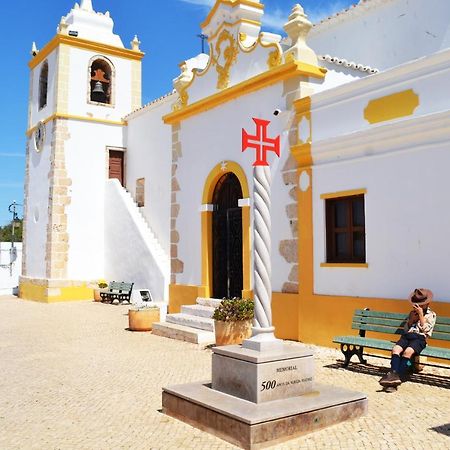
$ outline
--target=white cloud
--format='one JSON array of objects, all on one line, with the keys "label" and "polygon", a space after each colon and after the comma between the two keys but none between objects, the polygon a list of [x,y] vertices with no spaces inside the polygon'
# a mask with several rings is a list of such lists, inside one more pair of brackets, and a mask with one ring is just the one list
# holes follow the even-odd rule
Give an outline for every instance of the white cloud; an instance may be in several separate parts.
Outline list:
[{"label": "white cloud", "polygon": [[[315,4],[314,7],[306,7],[305,13],[307,14],[309,20],[313,23],[317,23],[326,18],[335,14],[336,13],[341,11],[348,7],[349,1],[347,0],[337,0],[327,3],[325,6],[323,3],[319,5]],[[283,30],[283,26],[288,20],[288,18],[291,13],[291,9],[283,10],[279,8],[272,10],[266,6],[265,11],[262,19],[263,25],[278,31]]]},{"label": "white cloud", "polygon": [[[306,7],[306,14],[308,15],[308,19],[313,23],[317,23],[330,16],[347,8],[351,0],[332,0],[334,1],[320,2],[315,2],[313,7]],[[269,5],[266,4],[264,14],[262,20],[263,26],[267,27],[275,31],[283,31],[284,24],[288,21],[288,17],[291,12],[291,7],[284,9],[277,7],[272,9]],[[215,4],[215,0],[177,0],[188,4],[202,6],[210,9]]]},{"label": "white cloud", "polygon": [[262,18],[263,25],[276,30],[282,30],[284,25],[287,21],[289,15],[289,11],[284,11],[278,8],[273,11],[268,10],[266,6],[265,12]]}]

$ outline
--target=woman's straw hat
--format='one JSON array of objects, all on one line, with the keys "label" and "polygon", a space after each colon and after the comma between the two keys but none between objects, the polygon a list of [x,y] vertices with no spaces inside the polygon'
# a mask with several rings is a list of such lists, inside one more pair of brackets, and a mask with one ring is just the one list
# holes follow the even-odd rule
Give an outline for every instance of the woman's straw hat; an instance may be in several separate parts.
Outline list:
[{"label": "woman's straw hat", "polygon": [[413,291],[409,296],[408,300],[414,305],[424,306],[429,304],[432,300],[433,298],[433,294],[431,290],[423,288],[418,288]]}]

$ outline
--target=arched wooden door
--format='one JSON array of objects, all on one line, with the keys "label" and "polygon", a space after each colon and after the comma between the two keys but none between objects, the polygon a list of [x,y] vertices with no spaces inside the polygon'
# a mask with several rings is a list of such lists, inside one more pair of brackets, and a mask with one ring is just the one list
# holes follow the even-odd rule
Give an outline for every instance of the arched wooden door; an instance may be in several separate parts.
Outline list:
[{"label": "arched wooden door", "polygon": [[212,238],[213,244],[213,298],[234,297],[241,297],[243,286],[242,241],[242,210],[238,205],[238,201],[242,196],[242,190],[238,178],[231,172],[223,175],[219,180],[216,185],[213,196],[214,209],[212,222],[213,234]]}]

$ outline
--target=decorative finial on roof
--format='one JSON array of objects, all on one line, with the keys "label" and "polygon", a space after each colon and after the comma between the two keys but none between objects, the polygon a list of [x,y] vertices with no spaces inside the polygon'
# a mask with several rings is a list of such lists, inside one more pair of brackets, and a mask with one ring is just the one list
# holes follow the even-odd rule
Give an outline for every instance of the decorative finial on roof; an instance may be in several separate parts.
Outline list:
[{"label": "decorative finial on roof", "polygon": [[87,11],[94,12],[94,10],[92,4],[92,0],[81,0],[80,8],[83,10]]},{"label": "decorative finial on roof", "polygon": [[67,35],[68,33],[68,26],[69,26],[66,21],[66,17],[64,16],[62,16],[61,20],[58,26],[57,31],[58,34],[62,34]]},{"label": "decorative finial on roof", "polygon": [[30,52],[33,57],[35,57],[39,52],[39,51],[36,46],[36,43],[34,42],[33,41],[31,50]]},{"label": "decorative finial on roof", "polygon": [[140,46],[141,42],[138,38],[136,34],[131,42],[131,49],[134,51],[140,51]]},{"label": "decorative finial on roof", "polygon": [[296,4],[293,8],[287,22],[284,26],[284,28],[292,42],[291,47],[285,51],[285,55],[286,61],[297,60],[308,63],[308,64],[317,65],[317,57],[314,51],[307,45],[306,40],[308,34],[312,27],[312,23],[308,19],[301,4]]}]

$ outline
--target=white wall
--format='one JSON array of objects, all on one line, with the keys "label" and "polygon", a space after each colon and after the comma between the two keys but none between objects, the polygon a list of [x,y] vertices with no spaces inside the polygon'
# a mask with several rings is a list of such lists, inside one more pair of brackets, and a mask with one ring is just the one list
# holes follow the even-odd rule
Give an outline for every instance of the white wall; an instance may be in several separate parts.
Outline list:
[{"label": "white wall", "polygon": [[94,117],[100,119],[120,121],[127,114],[131,111],[132,107],[131,101],[132,97],[131,93],[132,83],[131,72],[132,62],[129,60],[115,56],[103,55],[111,61],[114,67],[115,77],[112,88],[114,91],[114,104],[110,106],[106,105],[99,105],[87,103],[90,98],[90,81],[89,62],[96,54],[91,51],[73,47],[70,47],[70,63],[71,69],[69,73],[69,82],[70,86],[68,103],[69,113],[73,115]]},{"label": "white wall", "polygon": [[224,160],[236,162],[245,171],[250,191],[250,198],[253,198],[253,165],[256,151],[249,149],[242,153],[242,127],[250,133],[255,133],[256,129],[252,117],[267,119],[273,121],[269,126],[269,137],[282,136],[282,156],[279,160],[274,153],[268,153],[268,160],[271,165],[273,177],[272,188],[272,223],[273,231],[272,246],[273,290],[281,290],[282,283],[287,280],[290,267],[281,256],[278,249],[280,240],[291,238],[290,226],[285,210],[286,202],[290,203],[288,195],[290,187],[285,186],[281,178],[280,171],[289,153],[286,130],[289,116],[281,115],[277,117],[273,116],[273,111],[277,108],[286,109],[282,82],[272,86],[229,102],[203,113],[187,119],[181,124],[180,137],[182,144],[182,157],[178,159],[177,179],[181,189],[177,194],[177,201],[181,206],[176,226],[181,235],[178,250],[179,259],[184,262],[184,272],[177,277],[177,283],[197,285],[201,284],[201,214],[199,210],[206,179],[213,168]]},{"label": "white wall", "polygon": [[[54,113],[55,103],[56,75],[58,50],[55,50],[43,61],[32,70],[31,81],[32,85],[31,90],[31,122],[30,127],[34,126],[39,121],[47,118]],[[46,60],[48,63],[48,75],[47,98],[47,103],[45,107],[39,110],[39,83],[42,66]]]},{"label": "white wall", "polygon": [[[429,287],[440,301],[450,301],[450,281],[448,274],[450,242],[446,237],[450,224],[450,210],[446,207],[450,185],[448,174],[450,159],[448,148],[450,140],[450,100],[446,95],[450,66],[449,59],[450,51],[447,50],[363,80],[312,96],[313,155],[314,289],[318,294],[390,298],[405,298],[413,287]],[[320,267],[321,263],[326,262],[325,202],[320,195],[356,189],[367,189],[365,204],[367,268]],[[412,88],[421,102],[412,115],[373,124],[364,119],[364,110],[369,100]]]},{"label": "white wall", "polygon": [[35,151],[34,134],[29,138],[29,179],[28,190],[24,195],[28,195],[26,216],[27,220],[26,231],[27,235],[26,250],[26,276],[40,278],[44,278],[46,274],[46,249],[48,218],[49,181],[48,176],[50,167],[52,123],[46,123],[46,136],[43,149],[39,152]]},{"label": "white wall", "polygon": [[[391,298],[405,298],[413,287],[429,287],[440,301],[450,301],[450,280],[448,274],[450,243],[447,236],[450,225],[450,211],[447,207],[450,189],[448,144],[430,145],[423,147],[412,147],[402,152],[362,158],[340,163],[321,166],[314,170],[313,192],[314,214],[314,280],[315,292],[320,294]],[[320,263],[325,262],[325,201],[319,198],[321,194],[361,188],[367,189],[365,200],[366,250],[368,268],[336,268],[320,267]]]},{"label": "white wall", "polygon": [[70,204],[65,208],[68,219],[69,249],[68,271],[67,275],[69,279],[80,280],[89,280],[104,277],[104,216],[105,182],[108,177],[108,155],[107,146],[124,147],[123,127],[70,120],[68,124],[70,138],[65,144],[65,152],[67,175],[72,182],[68,190],[71,200]]},{"label": "white wall", "polygon": [[136,179],[145,178],[145,205],[141,210],[143,214],[167,255],[170,255],[170,215],[171,193],[172,143],[172,127],[163,123],[162,117],[171,111],[171,106],[176,96],[173,94],[142,109],[127,118],[128,124],[126,136],[127,157],[126,172],[126,187],[135,199],[136,191]]},{"label": "white wall", "polygon": [[322,92],[312,95],[312,101],[314,132],[314,141],[325,141],[340,136],[363,130],[370,130],[380,125],[372,125],[364,118],[364,110],[371,100],[412,89],[419,99],[419,104],[413,113],[413,117],[423,116],[434,112],[445,111],[450,108],[450,96],[444,94],[448,89],[448,79],[450,75],[450,49],[423,58],[418,61],[407,63],[382,73],[375,74],[359,80]]},{"label": "white wall", "polygon": [[443,49],[450,47],[450,2],[446,0],[373,0],[360,4],[343,14],[315,26],[309,36],[308,43],[318,54],[328,54],[383,70]]},{"label": "white wall", "polygon": [[168,301],[167,290],[170,280],[170,269],[169,260],[152,238],[150,231],[128,193],[121,187],[118,181],[113,179],[106,182],[105,199],[105,276],[108,280],[134,282],[134,289],[150,289],[154,301]]},{"label": "white wall", "polygon": [[[11,295],[17,293],[18,279],[21,272],[22,254],[22,243],[14,243],[17,255],[15,259],[12,257],[11,250],[11,243],[7,242],[0,242],[0,295]],[[11,268],[8,266],[12,262]]]}]

